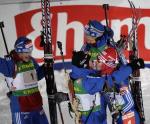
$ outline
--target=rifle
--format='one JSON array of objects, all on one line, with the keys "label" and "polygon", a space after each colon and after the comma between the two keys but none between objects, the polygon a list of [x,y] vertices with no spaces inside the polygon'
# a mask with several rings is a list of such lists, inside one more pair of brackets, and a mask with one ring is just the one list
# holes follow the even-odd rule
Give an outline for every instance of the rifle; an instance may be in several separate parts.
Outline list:
[{"label": "rifle", "polygon": [[[110,43],[116,50],[119,57],[119,59],[121,63],[121,64],[126,65],[127,63],[127,61],[123,53],[122,48],[121,50],[118,46],[117,48],[117,44],[112,37],[111,39],[110,37]],[[108,20],[108,15],[107,11],[109,10],[109,4],[103,4],[104,13],[105,13],[106,26],[109,27]]]}]

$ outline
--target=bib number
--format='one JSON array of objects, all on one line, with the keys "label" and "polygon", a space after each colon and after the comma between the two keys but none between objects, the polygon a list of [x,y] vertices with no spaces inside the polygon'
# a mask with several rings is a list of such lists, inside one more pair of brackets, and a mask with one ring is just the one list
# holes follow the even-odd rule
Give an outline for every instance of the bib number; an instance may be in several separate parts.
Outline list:
[{"label": "bib number", "polygon": [[35,82],[37,82],[37,76],[35,70],[31,70],[31,71],[24,72],[23,75],[24,82],[25,84],[29,84]]}]

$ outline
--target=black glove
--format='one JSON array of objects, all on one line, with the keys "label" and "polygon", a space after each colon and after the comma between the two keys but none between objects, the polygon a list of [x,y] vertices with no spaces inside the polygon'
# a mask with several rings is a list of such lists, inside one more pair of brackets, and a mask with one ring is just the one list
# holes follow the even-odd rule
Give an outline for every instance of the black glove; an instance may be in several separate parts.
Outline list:
[{"label": "black glove", "polygon": [[68,101],[69,99],[69,97],[67,93],[59,92],[58,91],[55,95],[55,99],[57,103],[60,103],[64,101]]},{"label": "black glove", "polygon": [[85,67],[84,68],[88,67],[89,63],[90,57],[87,53],[86,55],[83,51],[77,51],[79,52],[73,51],[72,61],[72,65],[74,65],[80,68],[81,68]]},{"label": "black glove", "polygon": [[7,92],[7,97],[10,98],[12,94],[12,91],[8,91],[10,92]]},{"label": "black glove", "polygon": [[44,39],[44,32],[42,30],[41,32],[40,39],[41,37],[40,47],[44,47],[45,44]]},{"label": "black glove", "polygon": [[144,60],[141,58],[134,60],[130,63],[127,64],[132,68],[132,71],[134,71],[138,69],[144,68],[145,66]]}]

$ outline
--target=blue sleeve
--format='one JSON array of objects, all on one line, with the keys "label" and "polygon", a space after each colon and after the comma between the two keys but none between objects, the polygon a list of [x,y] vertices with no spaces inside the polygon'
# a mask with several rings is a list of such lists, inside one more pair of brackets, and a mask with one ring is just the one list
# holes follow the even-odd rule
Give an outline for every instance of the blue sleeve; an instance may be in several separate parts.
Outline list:
[{"label": "blue sleeve", "polygon": [[12,62],[13,61],[9,60],[7,61],[6,59],[2,58],[0,58],[0,74],[1,72],[4,76],[8,77],[12,76],[12,70],[13,72],[12,68],[9,67],[13,67]]},{"label": "blue sleeve", "polygon": [[106,75],[105,77],[96,77],[88,76],[85,78],[83,78],[82,85],[86,91],[90,94],[96,94],[94,93],[99,92],[103,90],[104,85],[106,82],[107,81],[109,87],[112,88],[114,85],[114,83],[119,84],[120,84],[125,80],[129,77],[128,76],[132,73],[132,70],[130,66],[121,66],[120,68],[112,73],[112,75],[108,75],[106,79]]},{"label": "blue sleeve", "polygon": [[99,92],[103,90],[103,87],[105,82],[105,78],[103,77],[93,77],[87,76],[87,77],[83,79],[82,84],[83,88],[90,94],[96,94],[94,93]]},{"label": "blue sleeve", "polygon": [[132,97],[132,93],[128,90],[130,89],[126,90],[126,91],[122,96],[124,100],[125,103],[122,109],[124,113],[126,113],[133,109],[134,109],[134,101]]},{"label": "blue sleeve", "polygon": [[128,78],[131,73],[132,75],[132,70],[130,66],[122,66],[116,71],[112,73],[114,74],[111,75],[114,79],[117,84],[121,84],[120,83]]},{"label": "blue sleeve", "polygon": [[107,78],[105,78],[106,80],[107,85],[110,89],[111,88],[115,85],[122,86],[120,85],[125,85],[129,84],[127,83],[129,75],[132,73],[132,70],[130,66],[121,66],[118,70],[114,71],[111,75],[107,75]]},{"label": "blue sleeve", "polygon": [[32,59],[37,73],[38,80],[42,80],[40,79],[44,78],[44,70],[43,66],[41,66],[34,60],[36,59]]}]

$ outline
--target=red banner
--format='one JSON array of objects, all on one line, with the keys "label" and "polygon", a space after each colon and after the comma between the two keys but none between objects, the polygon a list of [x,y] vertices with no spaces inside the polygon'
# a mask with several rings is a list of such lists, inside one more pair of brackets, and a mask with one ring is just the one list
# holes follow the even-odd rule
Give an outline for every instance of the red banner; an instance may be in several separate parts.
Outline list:
[{"label": "red banner", "polygon": [[[81,33],[77,35],[77,31],[81,31],[82,28],[83,32],[84,32],[83,28],[86,23],[90,20],[95,19],[100,21],[104,21],[105,20],[104,11],[102,7],[103,6],[91,5],[74,5],[70,6],[59,6],[51,7],[51,11],[52,17],[51,15],[52,27],[52,39],[54,47],[54,55],[56,60],[61,59],[61,57],[57,55],[56,50],[56,42],[58,37],[61,37],[58,35],[62,35],[62,41],[63,39],[66,45],[65,48],[65,59],[70,59],[72,55],[72,52],[76,44],[80,49],[82,43],[81,43],[82,39],[84,39],[84,33]],[[38,24],[41,27],[41,20],[40,15],[42,15],[41,13],[41,9],[38,9],[26,12],[16,15],[15,17],[17,36],[25,36],[34,32],[35,32],[34,35],[36,37],[34,41],[34,46],[35,46],[37,50],[41,51],[43,49],[39,46],[40,42],[39,33],[42,29],[38,28]],[[122,33],[123,34],[127,34],[127,33],[131,27],[132,22],[131,20],[132,12],[130,8],[116,7],[110,7],[109,12],[109,17],[110,27],[115,27],[114,30],[114,34],[118,36]],[[150,45],[148,43],[150,39],[149,38],[149,24],[150,9],[141,9],[141,19],[140,23],[138,27],[138,42],[139,56],[143,58],[144,58],[145,61],[150,61],[150,49]],[[37,58],[39,62],[43,60],[41,58]],[[75,41],[80,38],[81,40],[81,41]],[[37,17],[34,16],[36,15]]]}]

